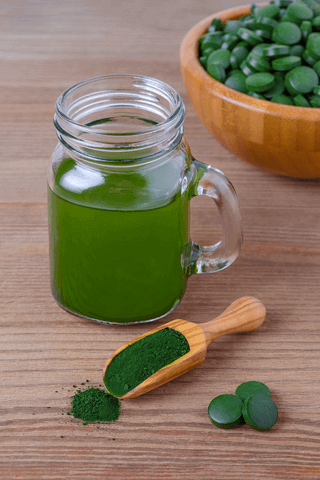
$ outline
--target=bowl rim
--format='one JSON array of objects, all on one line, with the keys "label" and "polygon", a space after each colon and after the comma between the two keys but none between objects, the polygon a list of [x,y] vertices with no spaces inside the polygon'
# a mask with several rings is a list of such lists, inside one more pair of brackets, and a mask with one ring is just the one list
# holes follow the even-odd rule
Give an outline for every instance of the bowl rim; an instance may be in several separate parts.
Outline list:
[{"label": "bowl rim", "polygon": [[[247,4],[242,6],[226,9],[210,15],[201,20],[190,29],[184,37],[180,46],[180,65],[182,70],[187,63],[196,76],[204,81],[205,83],[212,82],[212,88],[225,99],[234,103],[259,110],[263,110],[276,115],[287,116],[292,119],[294,117],[301,117],[301,113],[303,112],[305,120],[315,121],[320,119],[320,109],[312,107],[302,107],[294,105],[290,105],[274,103],[268,100],[259,99],[237,91],[227,86],[211,77],[202,66],[199,61],[197,52],[200,38],[206,31],[214,18],[219,18],[224,22],[227,20],[234,20],[251,12],[251,4]],[[256,3],[257,6],[265,6],[270,2]]]}]

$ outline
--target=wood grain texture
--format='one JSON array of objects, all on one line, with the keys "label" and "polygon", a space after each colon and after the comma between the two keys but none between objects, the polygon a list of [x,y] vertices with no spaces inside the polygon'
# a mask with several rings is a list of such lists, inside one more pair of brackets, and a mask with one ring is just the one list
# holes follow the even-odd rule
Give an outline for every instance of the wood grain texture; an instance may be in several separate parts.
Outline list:
[{"label": "wood grain texture", "polygon": [[[46,0],[13,0],[1,4],[0,15],[1,63],[0,96],[1,103],[0,134],[0,472],[0,479],[66,479],[217,480],[317,480],[320,476],[320,407],[320,298],[319,294],[320,250],[320,222],[319,181],[294,180],[265,172],[238,159],[213,138],[201,123],[190,102],[180,73],[179,46],[186,32],[200,20],[222,9],[249,3],[241,0],[163,1],[70,0],[53,2]],[[175,312],[151,327],[179,318],[201,325],[217,316],[236,299],[248,295],[259,298],[266,306],[267,316],[262,326],[254,332],[228,335],[217,339],[208,349],[206,361],[196,369],[141,397],[123,402],[121,418],[112,425],[84,425],[67,414],[74,385],[102,385],[102,371],[106,360],[117,348],[150,329],[151,324],[121,327],[100,325],[70,315],[57,306],[50,293],[48,252],[46,175],[50,155],[56,143],[52,119],[56,97],[68,86],[91,76],[117,72],[149,75],[169,83],[181,94],[186,105],[185,133],[195,158],[223,170],[237,191],[243,219],[244,242],[241,254],[232,266],[218,273],[191,276],[185,296]],[[250,379],[267,383],[279,410],[279,421],[269,432],[257,432],[245,426],[227,431],[214,428],[207,414],[207,407],[214,396],[234,392],[239,384]],[[209,199],[195,198],[191,203],[191,237],[199,243],[212,244],[220,238],[219,218]]]},{"label": "wood grain texture", "polygon": [[228,87],[212,78],[201,66],[198,59],[198,40],[207,30],[213,18],[219,18],[223,21],[237,19],[242,16],[250,13],[250,5],[246,7],[230,8],[202,20],[188,32],[182,42],[180,54],[180,62],[185,85],[192,104],[205,126],[226,149],[249,163],[270,172],[297,178],[320,178],[320,109],[298,107],[278,104],[267,101],[256,99]]}]

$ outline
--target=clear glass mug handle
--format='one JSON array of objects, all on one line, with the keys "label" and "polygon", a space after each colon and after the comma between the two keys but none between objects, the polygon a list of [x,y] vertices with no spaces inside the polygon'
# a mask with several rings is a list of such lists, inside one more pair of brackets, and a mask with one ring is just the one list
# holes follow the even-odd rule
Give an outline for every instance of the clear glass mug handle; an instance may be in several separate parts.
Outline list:
[{"label": "clear glass mug handle", "polygon": [[217,206],[221,217],[223,232],[221,241],[211,246],[200,246],[193,243],[193,257],[192,266],[190,274],[199,273],[211,273],[228,267],[239,255],[243,239],[241,216],[237,197],[233,186],[221,171],[194,159],[193,162],[197,170],[197,177],[191,198],[200,195],[205,195],[212,198]]}]

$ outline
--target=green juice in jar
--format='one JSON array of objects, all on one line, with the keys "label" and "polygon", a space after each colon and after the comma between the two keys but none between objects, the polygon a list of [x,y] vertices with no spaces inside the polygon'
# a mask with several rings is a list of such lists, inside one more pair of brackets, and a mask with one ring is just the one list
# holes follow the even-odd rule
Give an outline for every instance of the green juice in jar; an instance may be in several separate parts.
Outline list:
[{"label": "green juice in jar", "polygon": [[131,175],[129,188],[121,188],[121,195],[115,196],[119,184],[124,184],[128,180],[119,176],[111,176],[109,181],[90,189],[73,193],[69,190],[65,196],[62,180],[77,168],[76,162],[70,158],[65,158],[55,173],[56,194],[48,187],[49,211],[51,286],[54,298],[65,309],[80,316],[112,323],[133,323],[161,317],[174,308],[184,294],[187,278],[185,262],[187,257],[186,252],[190,249],[189,228],[189,211],[188,188],[183,193],[179,191],[167,204],[151,209],[127,209],[137,204],[143,199],[144,181],[139,174]]},{"label": "green juice in jar", "polygon": [[[58,139],[58,143],[51,158],[48,174],[48,200],[51,282],[53,296],[62,308],[79,316],[108,323],[127,324],[156,320],[168,314],[177,306],[184,294],[187,278],[192,274],[216,272],[229,266],[238,256],[242,241],[241,219],[236,194],[232,185],[222,172],[193,158],[183,132],[185,109],[181,96],[169,85],[154,78],[139,75],[111,74],[85,80],[66,89],[57,99],[53,121]],[[222,240],[214,245],[203,246],[193,243],[189,236],[189,207],[191,199],[199,195],[204,195],[213,200],[221,215],[223,234]]]}]

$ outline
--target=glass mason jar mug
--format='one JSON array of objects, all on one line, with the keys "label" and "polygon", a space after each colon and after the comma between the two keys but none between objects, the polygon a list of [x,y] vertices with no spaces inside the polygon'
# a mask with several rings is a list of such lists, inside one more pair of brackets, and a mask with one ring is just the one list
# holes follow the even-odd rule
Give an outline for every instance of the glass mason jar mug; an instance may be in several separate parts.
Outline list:
[{"label": "glass mason jar mug", "polygon": [[[152,78],[134,75],[108,75],[86,80],[67,89],[57,100],[54,121],[59,142],[53,153],[48,182],[48,207],[50,250],[51,287],[54,298],[62,308],[79,316],[107,323],[126,324],[156,320],[170,313],[179,303],[185,291],[187,279],[191,274],[218,271],[230,265],[238,256],[242,241],[241,219],[235,191],[222,172],[193,159],[183,135],[184,105],[178,93],[167,84]],[[213,246],[199,246],[189,238],[189,200],[198,195],[206,195],[212,198],[220,211],[223,229],[222,241]]]}]

